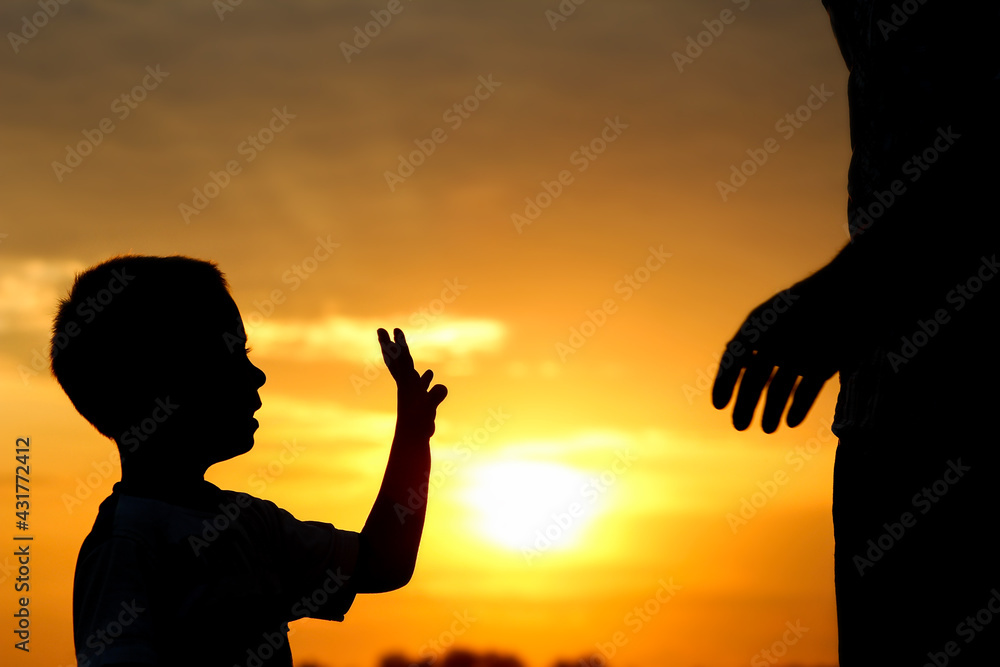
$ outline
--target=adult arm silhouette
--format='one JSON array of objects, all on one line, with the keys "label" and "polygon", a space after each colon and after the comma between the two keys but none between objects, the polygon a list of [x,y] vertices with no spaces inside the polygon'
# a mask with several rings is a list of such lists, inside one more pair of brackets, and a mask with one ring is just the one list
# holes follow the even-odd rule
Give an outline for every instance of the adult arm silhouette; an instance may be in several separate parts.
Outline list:
[{"label": "adult arm silhouette", "polygon": [[762,319],[778,294],[754,309],[728,345],[713,386],[713,404],[723,410],[737,392],[732,421],[738,430],[746,429],[764,392],[763,431],[774,432],[789,401],[787,423],[794,427],[804,419],[826,380],[879,347],[898,345],[901,337],[943,305],[948,291],[974,274],[999,244],[991,201],[986,218],[981,213],[983,194],[995,188],[995,147],[1000,131],[994,112],[1000,100],[992,22],[969,17],[996,15],[995,6],[981,1],[960,9],[946,3],[921,7],[919,22],[932,25],[942,38],[930,40],[915,20],[904,28],[865,38],[850,4],[827,1],[835,27],[844,24],[837,37],[852,77],[849,86],[853,157],[849,174],[850,212],[862,226],[853,230],[852,239],[826,267],[786,291],[797,299],[771,324]]},{"label": "adult arm silhouette", "polygon": [[826,381],[840,368],[846,354],[845,333],[827,313],[841,307],[844,300],[840,294],[839,264],[835,261],[813,275],[768,299],[752,310],[728,344],[713,385],[712,400],[717,409],[726,408],[736,391],[733,419],[734,428],[743,431],[749,426],[756,408],[766,390],[762,422],[766,434],[775,431],[788,405],[787,424],[794,427],[802,422]]}]

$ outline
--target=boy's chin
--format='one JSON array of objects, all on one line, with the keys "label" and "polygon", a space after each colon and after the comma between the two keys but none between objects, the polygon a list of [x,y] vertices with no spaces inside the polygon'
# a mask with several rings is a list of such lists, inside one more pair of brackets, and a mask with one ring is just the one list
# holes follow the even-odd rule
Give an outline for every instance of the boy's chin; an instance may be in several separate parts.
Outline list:
[{"label": "boy's chin", "polygon": [[230,458],[247,453],[252,449],[255,443],[254,436],[254,428],[245,437],[239,441],[233,442],[231,449],[232,453]]},{"label": "boy's chin", "polygon": [[253,426],[238,437],[233,437],[232,433],[227,434],[228,437],[224,440],[221,438],[215,441],[220,445],[216,448],[216,462],[222,462],[249,452],[253,447],[255,443],[254,438],[254,433],[257,428],[257,422],[253,419]]},{"label": "boy's chin", "polygon": [[252,435],[245,443],[231,443],[224,449],[217,450],[213,457],[214,461],[211,465],[223,462],[247,453],[253,448],[254,443]]}]

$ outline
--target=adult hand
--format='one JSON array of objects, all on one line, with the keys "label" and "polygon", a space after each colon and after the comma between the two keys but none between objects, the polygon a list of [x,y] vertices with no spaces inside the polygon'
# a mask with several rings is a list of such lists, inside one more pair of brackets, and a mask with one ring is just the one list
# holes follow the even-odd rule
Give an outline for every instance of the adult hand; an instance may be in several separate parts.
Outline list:
[{"label": "adult hand", "polygon": [[729,403],[737,384],[739,385],[733,410],[733,424],[740,432],[749,426],[758,403],[767,388],[761,426],[766,434],[776,431],[789,400],[787,424],[792,428],[803,421],[824,384],[841,367],[847,343],[834,318],[840,315],[836,288],[827,276],[820,272],[763,302],[751,312],[727,346],[714,382],[712,397],[716,409],[724,409]]}]

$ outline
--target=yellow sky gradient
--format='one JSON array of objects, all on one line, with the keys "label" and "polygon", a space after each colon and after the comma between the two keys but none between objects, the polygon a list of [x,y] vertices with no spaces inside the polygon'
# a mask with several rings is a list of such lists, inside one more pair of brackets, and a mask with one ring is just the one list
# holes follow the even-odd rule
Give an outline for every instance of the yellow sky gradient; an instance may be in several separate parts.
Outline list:
[{"label": "yellow sky gradient", "polygon": [[[403,327],[419,368],[431,367],[449,389],[432,443],[435,473],[424,540],[414,580],[400,592],[359,598],[343,624],[306,620],[292,624],[293,655],[334,667],[368,667],[389,650],[416,656],[461,627],[458,645],[514,651],[535,667],[619,642],[610,664],[635,667],[741,665],[781,639],[787,621],[810,628],[782,659],[788,664],[833,664],[837,660],[830,503],[835,440],[828,431],[838,384],[832,381],[800,428],[737,433],[705,393],[721,348],[753,305],[822,265],[843,245],[849,149],[845,70],[820,1],[656,2],[589,0],[552,26],[559,2],[400,1],[398,13],[347,62],[342,47],[389,2],[242,2],[220,16],[210,0],[146,3],[72,0],[24,39],[39,4],[17,0],[0,8],[7,45],[0,50],[0,389],[0,423],[8,454],[0,502],[10,510],[0,549],[0,664],[74,665],[71,625],[72,576],[77,550],[119,471],[113,446],[80,417],[37,359],[46,353],[50,317],[76,272],[116,253],[181,254],[219,261],[248,325],[253,361],[268,374],[254,450],[209,470],[209,481],[273,500],[296,515],[359,531],[377,491],[394,425],[394,389],[380,362],[375,327]],[[12,649],[14,439],[31,436],[31,653]],[[771,138],[779,148],[724,200],[717,186]],[[771,481],[776,491],[744,526],[726,519]],[[816,88],[833,93],[796,126],[775,124],[807,103]],[[674,54],[711,27],[701,52],[679,70]],[[410,175],[398,180],[400,157],[430,146]],[[655,598],[666,582],[679,587],[664,604]]]}]

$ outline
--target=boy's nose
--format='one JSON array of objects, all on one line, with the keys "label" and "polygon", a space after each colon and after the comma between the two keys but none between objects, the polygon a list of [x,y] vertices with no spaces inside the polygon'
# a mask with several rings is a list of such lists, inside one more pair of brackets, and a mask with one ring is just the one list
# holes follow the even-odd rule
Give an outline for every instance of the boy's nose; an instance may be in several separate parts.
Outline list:
[{"label": "boy's nose", "polygon": [[266,376],[262,370],[255,366],[256,365],[251,364],[253,382],[256,388],[258,388],[263,385],[266,381]]}]

